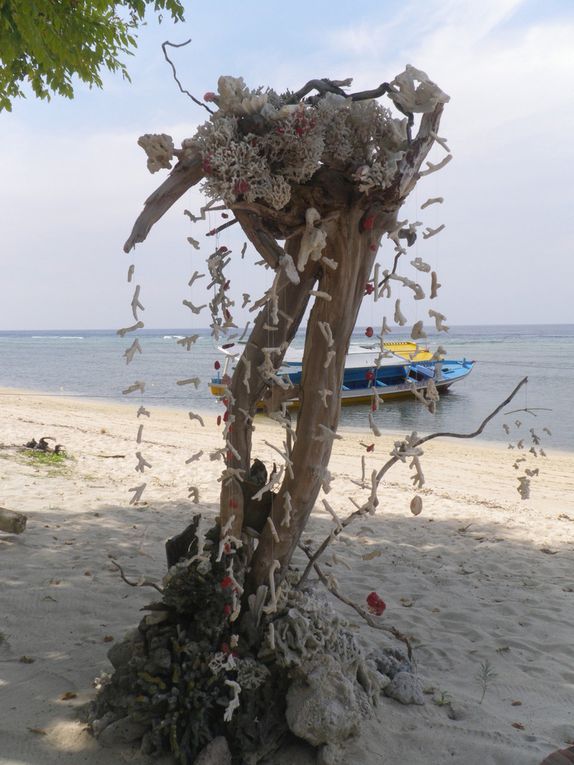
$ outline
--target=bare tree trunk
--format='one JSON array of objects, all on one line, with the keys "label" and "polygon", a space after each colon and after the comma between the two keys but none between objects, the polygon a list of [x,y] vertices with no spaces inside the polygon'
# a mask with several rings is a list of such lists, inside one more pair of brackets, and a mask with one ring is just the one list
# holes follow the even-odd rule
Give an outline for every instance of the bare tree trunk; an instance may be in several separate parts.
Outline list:
[{"label": "bare tree trunk", "polygon": [[[282,270],[280,274],[277,289],[279,297],[279,320],[276,331],[270,333],[264,326],[270,323],[269,309],[266,305],[260,311],[243,353],[236,366],[229,388],[231,395],[229,403],[229,412],[232,417],[232,425],[228,441],[239,457],[232,450],[227,456],[227,466],[245,471],[249,470],[251,459],[252,429],[249,419],[255,414],[258,402],[262,399],[267,383],[259,370],[264,358],[262,348],[271,346],[278,347],[285,343],[285,350],[272,357],[277,366],[281,365],[285,351],[299,328],[310,297],[309,293],[316,281],[319,264],[311,261],[300,277],[300,284],[293,284]],[[233,478],[223,484],[220,499],[220,521],[223,528],[234,515],[230,528],[230,534],[240,539],[243,520],[243,495],[238,479]],[[295,257],[298,251],[300,236],[286,243],[285,251]]]},{"label": "bare tree trunk", "polygon": [[[340,394],[344,371],[346,354],[364,292],[374,261],[382,233],[393,228],[395,217],[393,213],[380,216],[377,226],[367,231],[361,231],[361,223],[366,210],[357,203],[329,225],[327,245],[324,254],[338,263],[337,270],[324,269],[318,288],[331,296],[331,301],[317,297],[308,324],[305,347],[296,440],[291,456],[294,478],[286,476],[280,491],[274,501],[271,517],[280,538],[279,542],[275,541],[269,527],[264,529],[252,562],[250,590],[267,581],[269,569],[274,560],[278,560],[282,566],[277,578],[282,578],[311,512],[319,492],[331,454],[332,442],[329,432],[334,433],[337,427],[340,413]],[[290,495],[292,515],[289,527],[282,525],[286,491]],[[320,322],[328,322],[334,339],[334,348],[329,348],[319,326]],[[322,388],[332,391],[325,407],[319,392]],[[337,349],[337,354],[329,361],[330,351]]]},{"label": "bare tree trunk", "polygon": [[[283,210],[274,211],[261,204],[238,204],[234,212],[245,233],[271,268],[280,270],[283,252],[275,240],[287,238],[286,251],[296,257],[307,209],[314,206],[320,213],[328,233],[325,255],[338,263],[337,271],[323,270],[319,288],[331,296],[331,302],[318,297],[312,311],[306,338],[296,442],[291,455],[294,479],[287,475],[273,506],[271,517],[280,537],[276,544],[270,527],[265,527],[252,562],[250,587],[266,580],[271,562],[278,560],[281,565],[279,580],[283,575],[317,497],[331,453],[332,436],[338,424],[341,386],[347,349],[381,235],[394,229],[397,210],[418,180],[421,166],[433,143],[439,127],[443,104],[439,101],[433,111],[423,115],[418,133],[399,165],[394,183],[383,192],[370,197],[359,193],[343,172],[326,166],[319,168],[310,183],[292,186],[292,203]],[[279,279],[283,314],[271,340],[264,326],[268,321],[267,308],[261,311],[230,385],[229,415],[231,419],[228,442],[227,467],[248,471],[251,457],[251,419],[266,384],[259,370],[264,358],[261,348],[289,343],[297,331],[320,267],[319,263],[311,262],[301,276],[301,285],[292,285],[282,270]],[[127,252],[138,242],[143,241],[154,224],[177,199],[204,176],[199,154],[180,161],[166,180],[148,199],[124,248]],[[233,478],[225,480],[221,495],[221,522],[235,538],[240,538],[243,521],[243,497],[239,480]],[[331,328],[337,353],[332,360],[318,322],[327,322]],[[285,498],[288,491],[293,511],[291,526],[283,525]],[[333,393],[324,405],[319,393],[324,388]],[[283,358],[284,351],[273,355],[273,363],[278,367]],[[370,204],[369,215],[375,214],[368,227],[363,223]],[[249,390],[244,382],[247,373]]]}]

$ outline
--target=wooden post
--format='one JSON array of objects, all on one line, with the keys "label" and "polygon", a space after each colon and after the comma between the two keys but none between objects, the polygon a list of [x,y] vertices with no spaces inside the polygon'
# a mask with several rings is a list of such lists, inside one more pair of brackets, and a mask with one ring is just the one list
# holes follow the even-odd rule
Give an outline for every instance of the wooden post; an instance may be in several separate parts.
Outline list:
[{"label": "wooden post", "polygon": [[27,516],[21,513],[13,511],[0,507],[0,530],[8,533],[19,534],[25,530],[27,521]]}]

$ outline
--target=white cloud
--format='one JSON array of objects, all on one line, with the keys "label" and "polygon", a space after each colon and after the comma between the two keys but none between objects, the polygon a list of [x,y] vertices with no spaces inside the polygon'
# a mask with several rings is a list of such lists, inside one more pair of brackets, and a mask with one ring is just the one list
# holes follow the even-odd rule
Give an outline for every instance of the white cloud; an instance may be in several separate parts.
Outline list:
[{"label": "white cloud", "polygon": [[[431,252],[441,249],[444,272],[443,305],[453,323],[542,321],[571,322],[568,293],[572,270],[571,247],[568,243],[568,222],[574,198],[569,171],[574,159],[574,151],[566,137],[574,127],[574,106],[570,95],[574,72],[572,49],[574,24],[567,20],[539,20],[519,25],[512,23],[512,15],[522,4],[516,0],[481,2],[450,0],[427,3],[413,2],[403,7],[397,17],[378,26],[353,25],[330,35],[332,50],[340,50],[347,70],[354,72],[357,87],[369,87],[399,72],[407,62],[423,69],[452,97],[444,112],[441,132],[447,137],[455,159],[445,170],[419,183],[418,200],[441,194],[447,198],[443,207],[432,212],[448,225],[446,231],[432,243]],[[418,214],[411,201],[405,207],[414,218]],[[549,289],[539,289],[547,274]],[[420,243],[422,256],[429,254],[425,244]]]},{"label": "white cloud", "polygon": [[[162,181],[165,174],[150,175],[147,170],[145,154],[137,144],[137,135],[124,132],[74,135],[64,132],[49,134],[25,127],[14,120],[10,133],[0,146],[0,162],[11,182],[0,186],[0,209],[4,211],[0,325],[1,329],[52,327],[107,327],[121,324],[125,310],[125,274],[128,258],[122,251],[122,246],[146,198]],[[157,235],[152,236],[148,257],[137,257],[152,271],[158,267],[157,247],[161,252],[161,276],[159,281],[149,274],[150,283],[156,291],[164,278],[175,288],[174,273],[181,272],[182,258],[165,257],[164,248],[185,250],[187,230],[182,216],[175,213]],[[194,124],[161,125],[159,130],[170,131],[180,140],[196,130]],[[160,310],[156,319],[163,324]],[[190,199],[200,201],[198,193]]]},{"label": "white cloud", "polygon": [[[418,246],[421,257],[436,260],[444,271],[440,307],[454,324],[490,321],[572,321],[569,296],[572,266],[569,221],[574,198],[569,171],[574,158],[569,135],[574,127],[571,84],[574,79],[574,57],[571,52],[574,24],[566,19],[512,23],[522,4],[519,0],[414,0],[399,5],[391,15],[383,4],[369,22],[337,30],[318,24],[315,44],[304,52],[277,50],[276,59],[262,62],[260,76],[275,86],[297,88],[312,76],[354,76],[357,89],[371,87],[394,76],[409,62],[425,70],[451,97],[440,129],[448,138],[455,160],[443,171],[424,180],[405,208],[411,219],[424,215],[416,208],[427,196],[445,195],[445,206],[424,212],[425,225],[447,222],[444,234]],[[145,154],[136,144],[138,135],[109,112],[110,131],[77,132],[77,127],[62,124],[50,127],[9,117],[0,146],[0,164],[8,181],[0,186],[0,209],[4,210],[0,328],[52,326],[118,326],[125,321],[127,295],[125,281],[126,258],[120,249],[146,197],[162,181],[162,173],[150,176],[145,166]],[[147,294],[147,326],[178,324],[180,295],[192,262],[199,269],[203,255],[189,252],[185,238],[190,232],[180,204],[157,225],[145,246],[138,247],[135,256]],[[170,132],[178,142],[193,133],[204,115],[194,111],[195,121],[177,122],[171,117],[158,118],[152,86],[149,82],[149,111],[138,132]],[[261,288],[264,278],[240,261],[233,266],[232,280]],[[221,52],[221,71],[240,69],[241,53]],[[552,288],[545,293],[539,286],[541,260]],[[490,315],[484,316],[485,296],[475,287],[488,282]],[[184,204],[199,207],[199,194],[195,190]],[[177,114],[188,108],[175,96]],[[142,81],[146,61],[134,75]],[[531,306],[524,301],[529,296],[537,296]],[[57,102],[41,109],[58,109]],[[239,231],[233,237],[240,247]]]}]

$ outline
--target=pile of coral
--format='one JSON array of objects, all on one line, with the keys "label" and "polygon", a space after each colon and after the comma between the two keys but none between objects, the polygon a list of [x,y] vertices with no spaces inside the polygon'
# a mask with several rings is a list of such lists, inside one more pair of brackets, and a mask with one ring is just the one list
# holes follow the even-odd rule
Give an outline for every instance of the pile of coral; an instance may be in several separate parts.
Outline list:
[{"label": "pile of coral", "polygon": [[[208,122],[204,123],[193,138],[182,141],[182,151],[175,152],[171,137],[164,135],[145,135],[138,141],[148,155],[148,168],[153,172],[163,167],[170,167],[172,157],[201,154],[205,179],[203,190],[211,199],[221,199],[230,207],[239,201],[263,203],[278,211],[289,204],[293,184],[307,183],[321,166],[341,171],[364,192],[386,189],[395,177],[398,165],[408,149],[407,117],[396,118],[373,98],[355,100],[340,89],[301,101],[292,93],[278,94],[272,89],[249,89],[241,78],[223,76],[218,79],[218,93],[209,93],[204,97],[218,107]],[[437,104],[447,101],[448,97],[421,71],[409,66],[389,84],[388,95],[403,114],[432,111]]]},{"label": "pile of coral", "polygon": [[171,566],[165,578],[161,602],[151,604],[139,627],[111,648],[108,655],[115,673],[99,679],[100,691],[89,713],[93,732],[104,746],[141,741],[142,751],[152,755],[170,750],[180,764],[191,765],[215,738],[228,750],[230,761],[252,765],[266,759],[293,735],[316,748],[320,764],[331,765],[339,761],[344,741],[357,733],[363,717],[370,715],[382,690],[392,684],[389,675],[411,672],[404,658],[367,657],[341,617],[332,609],[325,594],[296,588],[294,574],[278,589],[276,609],[265,608],[266,591],[251,595],[245,608],[239,609],[240,575],[229,576],[229,562],[217,543],[219,530],[214,528],[200,549],[192,545],[192,555]]}]

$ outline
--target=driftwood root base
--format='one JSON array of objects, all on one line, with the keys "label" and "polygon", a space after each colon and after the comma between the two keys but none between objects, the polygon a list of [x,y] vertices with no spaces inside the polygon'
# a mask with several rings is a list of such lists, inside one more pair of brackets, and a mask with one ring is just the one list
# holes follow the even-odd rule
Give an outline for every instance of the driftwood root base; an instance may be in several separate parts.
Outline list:
[{"label": "driftwood root base", "polygon": [[[325,594],[313,590],[299,591],[294,586],[295,575],[289,575],[277,593],[277,611],[264,613],[264,598],[244,607],[238,620],[229,621],[236,598],[228,576],[229,556],[217,562],[217,528],[208,533],[204,548],[197,554],[197,544],[188,544],[195,557],[177,561],[166,574],[161,602],[151,604],[139,626],[107,652],[115,672],[100,679],[100,690],[88,716],[93,732],[105,747],[141,741],[142,752],[152,755],[170,751],[181,765],[192,765],[214,739],[224,738],[234,765],[272,762],[274,753],[294,736],[315,747],[318,762],[330,765],[341,761],[346,740],[358,732],[363,718],[370,715],[394,668],[408,670],[403,656],[389,664],[374,656],[367,657],[343,619],[332,609]],[[239,561],[236,557],[233,577],[242,584]]]}]

